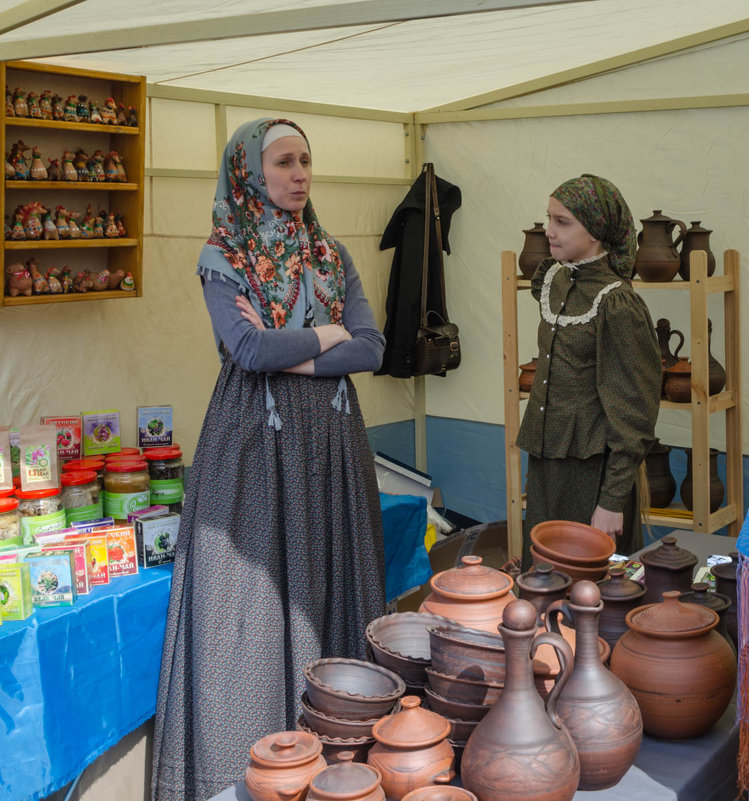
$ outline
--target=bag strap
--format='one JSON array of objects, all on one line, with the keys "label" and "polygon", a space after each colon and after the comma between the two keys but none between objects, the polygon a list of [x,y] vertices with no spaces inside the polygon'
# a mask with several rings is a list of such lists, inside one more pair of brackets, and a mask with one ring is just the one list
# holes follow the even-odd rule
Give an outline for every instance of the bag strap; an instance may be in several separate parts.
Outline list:
[{"label": "bag strap", "polygon": [[[446,310],[444,266],[440,214],[435,176],[433,163],[427,162],[424,166],[423,172],[425,177],[425,214],[424,243],[422,269],[421,296],[421,307],[420,326],[424,327],[428,325],[427,319],[428,315],[427,308],[427,294],[431,224],[432,215],[434,215],[437,246],[440,268],[440,285],[442,308]],[[443,322],[449,322],[446,314]]]}]

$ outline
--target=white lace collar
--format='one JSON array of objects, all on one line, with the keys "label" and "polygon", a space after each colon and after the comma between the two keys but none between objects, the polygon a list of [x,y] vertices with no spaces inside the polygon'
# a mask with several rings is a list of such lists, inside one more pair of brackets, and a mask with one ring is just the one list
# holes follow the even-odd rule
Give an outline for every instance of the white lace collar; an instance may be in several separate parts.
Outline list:
[{"label": "white lace collar", "polygon": [[542,318],[551,325],[557,325],[563,327],[570,325],[577,325],[586,323],[595,318],[600,304],[604,296],[617,287],[621,285],[622,281],[615,281],[605,286],[599,291],[590,308],[586,313],[574,316],[553,313],[550,308],[549,302],[551,283],[557,272],[565,267],[571,267],[575,270],[579,265],[598,260],[604,254],[600,254],[594,258],[582,261],[575,264],[557,263],[551,266],[544,277],[540,301]]},{"label": "white lace collar", "polygon": [[565,261],[561,262],[561,266],[575,270],[579,269],[580,266],[592,263],[597,261],[608,255],[608,251],[603,251],[593,256],[576,262]]}]

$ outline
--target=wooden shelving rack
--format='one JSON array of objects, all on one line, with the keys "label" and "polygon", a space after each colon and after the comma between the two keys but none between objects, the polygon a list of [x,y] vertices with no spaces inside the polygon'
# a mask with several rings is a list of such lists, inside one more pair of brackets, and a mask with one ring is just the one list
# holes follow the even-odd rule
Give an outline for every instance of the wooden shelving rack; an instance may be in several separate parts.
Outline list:
[{"label": "wooden shelving rack", "polygon": [[[692,393],[690,405],[661,400],[661,408],[691,410],[693,493],[693,509],[691,519],[679,516],[653,515],[645,518],[649,524],[708,533],[727,527],[730,536],[737,537],[743,520],[743,486],[741,420],[740,309],[739,277],[740,263],[738,250],[727,250],[724,254],[724,275],[707,277],[707,254],[702,251],[692,252],[690,262],[690,280],[661,283],[634,281],[633,286],[638,290],[687,291],[689,295],[692,377]],[[501,255],[506,481],[509,553],[511,557],[520,555],[522,546],[523,507],[521,453],[516,443],[521,417],[521,402],[529,396],[519,391],[518,322],[517,292],[530,288],[530,281],[519,276],[515,251],[503,251]],[[708,296],[714,293],[723,293],[726,385],[722,392],[710,397],[708,393]],[[711,414],[724,412],[726,416],[726,503],[715,512],[709,512],[710,483],[709,464]]]}]

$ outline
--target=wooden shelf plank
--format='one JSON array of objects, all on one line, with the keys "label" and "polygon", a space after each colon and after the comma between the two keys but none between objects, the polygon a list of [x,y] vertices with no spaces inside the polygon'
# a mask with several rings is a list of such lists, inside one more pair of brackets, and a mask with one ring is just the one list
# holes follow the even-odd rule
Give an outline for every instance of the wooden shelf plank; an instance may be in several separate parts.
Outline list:
[{"label": "wooden shelf plank", "polygon": [[112,182],[46,181],[39,181],[7,180],[5,184],[6,189],[31,189],[78,190],[119,191],[137,191],[139,188],[138,184],[129,182],[121,183]]},{"label": "wooden shelf plank", "polygon": [[24,60],[13,60],[5,62],[6,69],[20,70],[31,72],[52,73],[86,78],[91,79],[115,81],[119,83],[128,83],[137,84],[141,82],[141,77],[133,75],[116,73],[105,71],[90,70],[85,68],[81,68],[47,64],[47,63]]},{"label": "wooden shelf plank", "polygon": [[53,303],[87,301],[96,300],[111,299],[132,298],[137,296],[135,291],[113,290],[98,291],[100,292],[91,291],[84,293],[74,293],[50,295],[50,294],[43,295],[21,296],[12,297],[6,296],[3,300],[4,306],[12,306],[33,305]]},{"label": "wooden shelf plank", "polygon": [[78,123],[55,120],[45,120],[32,118],[14,117],[5,117],[5,123],[7,127],[40,128],[96,133],[111,134],[140,135],[140,127],[135,127],[112,125],[107,125],[96,123]]},{"label": "wooden shelf plank", "polygon": [[42,250],[90,248],[134,247],[138,245],[138,240],[134,238],[122,238],[118,239],[91,239],[57,240],[26,240],[5,242],[5,250]]}]

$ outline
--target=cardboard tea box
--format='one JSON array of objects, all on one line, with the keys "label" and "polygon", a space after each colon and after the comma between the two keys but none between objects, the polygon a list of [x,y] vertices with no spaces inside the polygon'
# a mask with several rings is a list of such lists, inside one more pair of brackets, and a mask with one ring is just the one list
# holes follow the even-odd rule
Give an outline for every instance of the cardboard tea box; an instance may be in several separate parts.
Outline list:
[{"label": "cardboard tea box", "polygon": [[174,562],[177,537],[180,523],[180,514],[171,512],[156,512],[150,515],[140,516],[135,521],[135,527],[139,565],[148,568],[168,563]]},{"label": "cardboard tea box", "polygon": [[61,542],[48,544],[43,547],[43,552],[53,552],[68,551],[72,552],[74,561],[75,580],[76,590],[78,595],[82,595],[90,593],[92,586],[91,580],[93,572],[93,565],[90,553],[89,544],[87,540],[72,542]]},{"label": "cardboard tea box", "polygon": [[121,576],[137,574],[138,570],[137,550],[135,533],[133,525],[112,527],[105,530],[107,538],[110,576],[112,579]]},{"label": "cardboard tea box", "polygon": [[0,603],[2,607],[3,619],[6,621],[27,619],[32,613],[33,609],[29,565],[25,562],[17,563],[0,563]]},{"label": "cardboard tea box", "polygon": [[46,552],[27,556],[25,560],[29,567],[33,606],[69,606],[77,601],[76,576],[73,551],[67,550],[55,552]]}]

